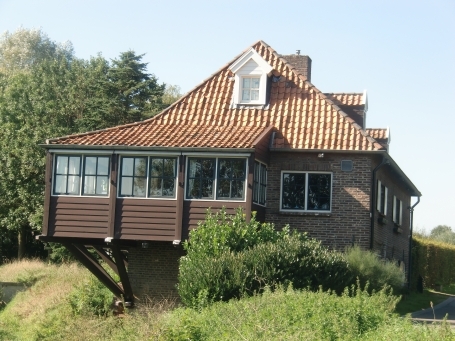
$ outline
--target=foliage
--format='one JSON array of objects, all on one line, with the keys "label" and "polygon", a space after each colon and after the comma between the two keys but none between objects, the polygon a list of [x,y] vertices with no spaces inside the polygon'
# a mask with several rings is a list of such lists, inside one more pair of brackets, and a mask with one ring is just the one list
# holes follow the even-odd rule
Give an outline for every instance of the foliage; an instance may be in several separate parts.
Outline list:
[{"label": "foliage", "polygon": [[412,249],[411,289],[416,289],[419,274],[423,278],[424,286],[427,288],[434,288],[436,284],[447,285],[455,283],[455,262],[452,261],[455,259],[455,246],[453,245],[434,240],[429,239],[413,238]]},{"label": "foliage", "polygon": [[172,104],[182,97],[181,90],[180,86],[176,85],[166,85],[165,91],[164,91],[162,99],[164,105],[168,106]]},{"label": "foliage", "polygon": [[429,238],[443,242],[451,244],[455,244],[455,232],[453,232],[451,227],[446,225],[438,225],[438,226],[432,229],[430,233]]},{"label": "foliage", "polygon": [[295,231],[291,233],[288,228],[281,231],[275,230],[273,224],[261,224],[256,221],[254,215],[250,221],[246,222],[244,213],[239,209],[234,216],[229,215],[223,210],[215,214],[208,212],[205,221],[200,223],[197,229],[190,232],[190,242],[183,244],[188,254],[180,259],[180,266],[178,290],[183,303],[192,307],[202,307],[215,301],[224,301],[260,292],[266,287],[275,288],[280,285],[288,286],[292,284],[295,288],[309,288],[316,291],[321,286],[324,290],[331,289],[341,292],[343,288],[351,283],[353,278],[346,261],[341,254],[327,250],[317,241]]},{"label": "foliage", "polygon": [[74,261],[74,256],[68,250],[68,249],[61,244],[59,243],[48,243],[49,253],[48,260],[52,263],[58,264],[65,263],[72,261]]},{"label": "foliage", "polygon": [[405,280],[405,273],[398,267],[396,263],[391,261],[380,259],[374,252],[361,250],[359,246],[355,246],[346,250],[346,258],[349,264],[349,266],[354,275],[359,278],[361,287],[364,287],[368,281],[369,283],[369,289],[377,291],[381,290],[384,286],[390,286],[393,290],[395,294],[399,294],[404,286]]},{"label": "foliage", "polygon": [[88,282],[91,275],[87,270],[74,264],[52,265],[36,261],[11,262],[0,267],[0,278],[12,281],[24,272],[41,272],[46,274],[36,281],[29,290],[19,293],[0,313],[0,340],[32,340],[55,341],[104,340],[108,341],[135,340],[278,340],[453,340],[455,336],[449,325],[415,325],[407,319],[400,318],[392,313],[396,298],[383,291],[371,295],[365,290],[351,289],[351,293],[346,293],[340,296],[327,292],[310,292],[279,288],[273,292],[266,290],[264,295],[216,303],[199,311],[187,308],[172,309],[164,303],[146,307],[140,306],[130,311],[121,319],[112,316],[100,317],[91,314],[81,315],[73,313],[68,298],[77,286]]},{"label": "foliage", "polygon": [[74,290],[69,297],[69,303],[74,314],[81,315],[87,315],[91,314],[97,316],[107,316],[110,311],[110,307],[113,301],[113,295],[100,281],[93,276],[89,276],[89,280],[79,284]]}]

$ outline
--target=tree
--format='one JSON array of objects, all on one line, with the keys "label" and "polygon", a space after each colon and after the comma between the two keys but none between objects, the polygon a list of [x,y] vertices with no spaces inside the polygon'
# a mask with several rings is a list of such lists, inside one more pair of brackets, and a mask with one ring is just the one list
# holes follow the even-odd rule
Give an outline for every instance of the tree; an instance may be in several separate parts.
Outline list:
[{"label": "tree", "polygon": [[176,85],[167,85],[164,92],[162,99],[163,104],[167,106],[171,105],[172,104],[182,97],[181,90],[180,86]]},{"label": "tree", "polygon": [[453,232],[451,227],[446,225],[439,225],[437,226],[431,230],[430,235],[429,237],[436,240],[441,241],[446,243],[455,244],[455,232]]},{"label": "tree", "polygon": [[132,50],[121,53],[119,59],[112,60],[112,65],[108,72],[108,78],[114,95],[116,94],[118,101],[113,109],[117,112],[117,116],[119,120],[118,124],[139,121],[146,117],[150,117],[161,111],[164,107],[162,99],[165,88],[164,84],[158,85],[157,79],[154,75],[146,73],[147,63],[141,63],[143,55],[137,55]]}]

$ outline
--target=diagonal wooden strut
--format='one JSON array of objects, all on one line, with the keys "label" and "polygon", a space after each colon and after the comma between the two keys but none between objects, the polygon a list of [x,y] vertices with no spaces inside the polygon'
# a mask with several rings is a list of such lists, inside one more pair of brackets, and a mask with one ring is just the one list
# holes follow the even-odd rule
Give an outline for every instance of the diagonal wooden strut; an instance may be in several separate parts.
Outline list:
[{"label": "diagonal wooden strut", "polygon": [[124,292],[124,298],[125,302],[129,302],[133,303],[134,299],[133,292],[129,279],[128,273],[127,273],[124,260],[124,256],[119,246],[117,245],[112,245],[111,248],[112,254],[114,258],[118,270],[118,274],[122,283]]},{"label": "diagonal wooden strut", "polygon": [[94,275],[115,295],[119,297],[125,297],[125,293],[123,289],[118,286],[116,282],[112,278],[106,271],[93,257],[88,251],[84,245],[70,244],[65,244],[64,245],[74,256],[78,260]]}]

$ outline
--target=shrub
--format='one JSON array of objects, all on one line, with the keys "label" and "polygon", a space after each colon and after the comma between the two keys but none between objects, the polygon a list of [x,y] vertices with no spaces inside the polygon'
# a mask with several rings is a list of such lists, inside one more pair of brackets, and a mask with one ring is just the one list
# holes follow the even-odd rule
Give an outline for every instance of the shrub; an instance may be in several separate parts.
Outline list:
[{"label": "shrub", "polygon": [[265,287],[275,288],[280,285],[316,290],[320,287],[325,290],[332,289],[340,293],[344,287],[351,284],[353,278],[343,254],[332,252],[321,246],[320,242],[310,239],[305,235],[295,231],[291,233],[288,228],[277,232],[271,224],[259,224],[252,218],[250,222],[246,222],[243,212],[239,210],[232,218],[223,211],[214,215],[208,211],[207,220],[190,233],[190,242],[184,245],[188,254],[180,259],[180,266],[178,290],[183,303],[188,306],[200,308],[214,301],[225,301],[245,295],[262,292]]},{"label": "shrub", "polygon": [[377,255],[370,251],[361,250],[359,246],[355,246],[346,250],[346,258],[353,275],[359,278],[360,285],[365,288],[367,281],[369,284],[369,291],[378,291],[386,286],[390,286],[395,294],[398,294],[402,289],[405,282],[405,274],[395,263],[387,260],[379,259]]},{"label": "shrub", "polygon": [[68,300],[74,314],[79,315],[85,315],[106,316],[109,314],[111,305],[113,300],[113,294],[97,279],[91,275],[86,282],[82,283],[74,289],[70,295]]}]

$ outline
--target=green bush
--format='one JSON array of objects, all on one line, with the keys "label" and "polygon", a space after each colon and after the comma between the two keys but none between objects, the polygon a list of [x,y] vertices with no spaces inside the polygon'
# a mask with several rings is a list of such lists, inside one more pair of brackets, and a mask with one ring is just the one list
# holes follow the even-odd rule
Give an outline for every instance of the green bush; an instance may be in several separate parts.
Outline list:
[{"label": "green bush", "polygon": [[361,250],[359,246],[355,246],[346,250],[346,258],[353,275],[359,278],[360,284],[364,288],[369,281],[369,290],[379,291],[386,286],[390,286],[395,294],[399,294],[405,284],[405,273],[393,262],[385,260],[379,259],[377,255],[370,251]]},{"label": "green bush", "polygon": [[70,295],[68,300],[74,314],[79,315],[84,315],[107,316],[110,312],[110,307],[113,301],[113,294],[97,279],[93,276],[91,274],[87,282],[82,283],[76,287]]},{"label": "green bush", "polygon": [[273,224],[260,224],[252,217],[251,222],[246,222],[244,214],[239,210],[235,216],[230,216],[223,210],[215,215],[208,211],[207,220],[190,233],[190,242],[185,244],[187,255],[180,259],[180,266],[178,290],[183,303],[188,306],[201,308],[214,301],[226,301],[231,299],[262,292],[265,287],[275,288],[280,285],[317,290],[321,286],[323,290],[331,289],[341,293],[343,288],[351,284],[353,277],[342,254],[330,251],[321,246],[320,242],[310,239],[305,235],[295,231],[291,233],[288,228],[281,231],[275,230]]}]

